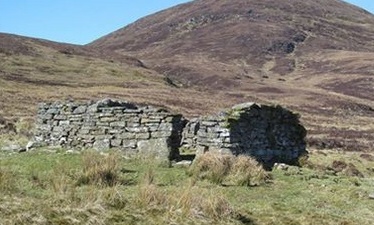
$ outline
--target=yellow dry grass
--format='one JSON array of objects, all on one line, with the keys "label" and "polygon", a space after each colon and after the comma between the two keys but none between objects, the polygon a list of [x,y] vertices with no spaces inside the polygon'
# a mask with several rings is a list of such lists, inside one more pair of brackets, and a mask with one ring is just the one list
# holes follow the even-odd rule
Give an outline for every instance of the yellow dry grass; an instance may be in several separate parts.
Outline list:
[{"label": "yellow dry grass", "polygon": [[207,152],[202,155],[197,157],[189,170],[189,174],[195,179],[205,179],[210,181],[216,184],[235,185],[242,186],[255,186],[266,183],[269,179],[269,175],[257,161],[249,156],[241,155],[236,157],[231,155],[222,155],[220,154]]}]

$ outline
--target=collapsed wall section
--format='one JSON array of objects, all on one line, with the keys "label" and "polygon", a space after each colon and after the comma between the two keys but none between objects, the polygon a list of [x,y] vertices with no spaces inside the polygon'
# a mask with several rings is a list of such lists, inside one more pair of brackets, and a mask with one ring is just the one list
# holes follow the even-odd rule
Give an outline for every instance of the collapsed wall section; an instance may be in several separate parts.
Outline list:
[{"label": "collapsed wall section", "polygon": [[226,154],[232,154],[236,155],[243,154],[249,155],[254,157],[266,166],[271,167],[275,162],[279,162],[291,164],[297,164],[298,158],[306,153],[306,145],[305,141],[306,131],[304,127],[300,124],[298,116],[290,111],[278,106],[265,106],[252,103],[247,103],[235,106],[231,109],[217,114],[219,115],[202,117],[198,119],[192,120],[187,124],[183,132],[182,148],[197,149],[198,154],[203,152],[210,151]]},{"label": "collapsed wall section", "polygon": [[62,146],[72,148],[93,148],[98,150],[102,150],[112,148],[117,148],[122,150],[127,154],[135,154],[150,155],[157,158],[170,160],[178,156],[181,136],[181,132],[185,123],[181,115],[173,114],[164,109],[147,106],[142,107],[128,102],[114,101],[107,99],[102,101],[79,104],[71,102],[65,103],[53,103],[49,104],[45,103],[39,104],[38,114],[37,114],[35,139],[39,142],[51,146]]}]

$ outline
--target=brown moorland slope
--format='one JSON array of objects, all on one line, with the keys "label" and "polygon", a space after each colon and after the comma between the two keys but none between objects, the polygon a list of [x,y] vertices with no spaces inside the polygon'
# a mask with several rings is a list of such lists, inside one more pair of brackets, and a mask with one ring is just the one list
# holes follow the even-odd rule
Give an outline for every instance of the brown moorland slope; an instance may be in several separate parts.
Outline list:
[{"label": "brown moorland slope", "polygon": [[173,110],[191,115],[210,113],[237,103],[248,101],[271,104],[282,104],[300,113],[309,133],[309,144],[322,148],[342,148],[348,150],[374,150],[374,105],[373,101],[374,65],[374,16],[363,10],[338,0],[229,0],[196,0],[146,17],[85,46],[79,46],[57,43],[5,34],[0,34],[0,114],[8,118],[34,115],[36,102],[63,99],[93,99],[111,97],[146,103],[165,105]]},{"label": "brown moorland slope", "polygon": [[[286,105],[302,114],[310,134],[310,143],[323,147],[334,147],[341,146],[351,150],[360,149],[364,145],[366,149],[373,149],[374,81],[374,16],[366,11],[339,0],[226,0],[222,1],[210,0],[195,0],[143,18],[130,25],[92,42],[89,47],[117,52],[140,58],[147,66],[166,76],[172,84],[186,89],[191,88],[225,95],[217,101],[227,106],[238,101],[253,100]],[[210,94],[201,97],[214,96]]]},{"label": "brown moorland slope", "polygon": [[[222,1],[210,0],[197,0],[161,12],[144,18],[130,25],[97,40],[89,45],[96,48],[134,55],[146,61],[151,67],[175,80],[184,86],[198,85],[199,86],[227,88],[239,86],[249,76],[257,76],[268,75],[273,77],[277,75],[287,75],[307,69],[325,73],[330,71],[339,72],[340,69],[328,68],[328,63],[320,62],[310,56],[330,52],[338,54],[342,51],[349,52],[374,52],[374,16],[363,10],[338,0],[244,0],[226,0]],[[358,71],[340,71],[346,73],[358,72],[362,73],[369,72],[360,67]]]},{"label": "brown moorland slope", "polygon": [[0,33],[0,117],[4,117],[10,120],[25,117],[34,117],[37,103],[44,101],[86,100],[91,99],[95,100],[110,97],[141,103],[159,105],[165,105],[175,111],[198,115],[206,110],[204,106],[220,106],[213,104],[218,99],[202,99],[194,101],[206,93],[193,90],[179,90],[170,85],[165,77],[153,70],[146,68],[141,61],[135,58],[109,51],[97,50],[87,47],[49,41],[9,34]]}]

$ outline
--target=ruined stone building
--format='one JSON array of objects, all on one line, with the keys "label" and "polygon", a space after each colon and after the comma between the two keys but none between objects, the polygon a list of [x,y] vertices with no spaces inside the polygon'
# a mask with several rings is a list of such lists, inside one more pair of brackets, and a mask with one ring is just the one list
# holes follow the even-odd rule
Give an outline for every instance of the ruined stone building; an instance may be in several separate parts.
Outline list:
[{"label": "ruined stone building", "polygon": [[122,150],[124,154],[133,155],[139,154],[153,157],[163,160],[169,160],[178,159],[180,148],[194,150],[199,154],[208,151],[212,151],[223,154],[244,154],[252,156],[265,164],[271,164],[278,162],[294,164],[300,156],[306,153],[305,135],[306,131],[300,123],[297,115],[279,106],[267,106],[251,103],[241,104],[217,114],[188,120],[181,115],[172,113],[164,109],[150,106],[141,106],[131,103],[107,99],[98,102],[76,103],[72,102],[62,103],[43,103],[39,105],[36,123],[37,127],[34,140],[42,144],[50,146],[60,146],[77,149],[91,148],[99,150],[114,148]]}]

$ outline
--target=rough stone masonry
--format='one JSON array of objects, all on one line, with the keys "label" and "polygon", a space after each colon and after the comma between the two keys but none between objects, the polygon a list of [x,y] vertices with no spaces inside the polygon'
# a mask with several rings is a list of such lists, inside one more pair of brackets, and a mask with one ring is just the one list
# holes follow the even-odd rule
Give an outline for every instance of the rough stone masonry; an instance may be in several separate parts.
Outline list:
[{"label": "rough stone masonry", "polygon": [[244,154],[252,156],[262,163],[267,167],[272,167],[274,163],[285,163],[293,165],[298,164],[299,157],[307,154],[305,141],[306,131],[299,121],[298,115],[279,106],[270,106],[260,105],[253,103],[246,103],[237,105],[228,110],[221,112],[216,115],[206,116],[191,120],[186,125],[183,132],[182,148],[196,149],[198,155],[208,151],[223,154],[232,154],[237,155]]},{"label": "rough stone masonry", "polygon": [[172,159],[178,157],[178,150],[181,139],[181,133],[185,123],[182,115],[172,114],[163,109],[149,106],[140,106],[127,102],[115,101],[108,99],[96,102],[91,102],[80,104],[71,102],[63,103],[58,102],[50,104],[43,103],[39,105],[36,123],[37,121],[35,140],[40,143],[52,146],[62,146],[70,148],[92,148],[98,150],[103,150],[111,148],[117,148],[123,150],[125,154],[132,155],[137,154],[150,155],[162,159]]},{"label": "rough stone masonry", "polygon": [[151,156],[163,160],[179,159],[179,150],[183,148],[193,149],[199,154],[208,151],[212,151],[223,154],[245,154],[255,157],[266,165],[271,165],[277,162],[295,164],[300,156],[306,153],[305,135],[306,131],[300,123],[297,115],[279,106],[266,106],[253,103],[245,103],[211,116],[205,116],[188,121],[181,115],[172,113],[164,109],[151,106],[140,106],[132,103],[106,99],[98,102],[78,103],[71,102],[63,103],[40,103],[37,117],[35,139],[39,143],[51,146],[61,146],[69,148],[91,148],[99,150],[114,148],[122,150],[125,154]]}]

